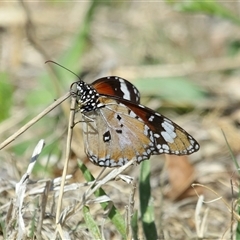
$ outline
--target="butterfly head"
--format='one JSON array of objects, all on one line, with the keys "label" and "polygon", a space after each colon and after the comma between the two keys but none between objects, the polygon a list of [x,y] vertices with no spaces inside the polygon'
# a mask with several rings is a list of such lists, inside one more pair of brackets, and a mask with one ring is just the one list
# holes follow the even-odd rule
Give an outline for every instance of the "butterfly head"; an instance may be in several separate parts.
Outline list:
[{"label": "butterfly head", "polygon": [[94,87],[80,80],[81,81],[76,82],[76,86],[77,90],[76,92],[77,100],[78,107],[79,107],[81,112],[88,112],[93,111],[100,107],[99,97],[99,93],[96,91]]}]

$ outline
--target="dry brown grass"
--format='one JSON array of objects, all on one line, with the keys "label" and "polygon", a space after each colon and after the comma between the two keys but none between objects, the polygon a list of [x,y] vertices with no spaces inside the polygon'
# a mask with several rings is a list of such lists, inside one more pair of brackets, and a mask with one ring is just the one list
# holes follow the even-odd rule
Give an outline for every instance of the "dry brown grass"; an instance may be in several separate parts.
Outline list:
[{"label": "dry brown grass", "polygon": [[[156,109],[163,108],[165,113],[190,132],[200,142],[201,150],[188,158],[194,167],[196,172],[195,181],[212,189],[231,206],[231,202],[239,197],[235,191],[232,195],[230,179],[233,181],[233,187],[238,189],[238,175],[221,131],[222,128],[238,161],[240,152],[239,109],[240,96],[239,65],[239,56],[230,57],[228,53],[229,43],[240,39],[239,27],[227,21],[216,19],[199,14],[191,15],[176,12],[165,3],[128,2],[118,2],[100,5],[95,13],[90,29],[90,34],[81,59],[76,63],[85,73],[84,80],[91,81],[100,76],[111,75],[118,75],[133,81],[142,77],[187,77],[207,92],[209,97],[192,105],[194,110],[179,116],[173,114],[176,108],[173,103],[159,100],[142,92],[144,104]],[[29,108],[25,101],[29,93],[39,87],[38,78],[43,72],[47,72],[45,52],[51,60],[59,59],[67,49],[71,47],[72,41],[79,29],[89,6],[89,2],[66,2],[62,3],[36,2],[26,2],[34,25],[36,43],[30,41],[26,33],[26,13],[18,2],[0,2],[0,44],[1,48],[0,61],[0,70],[8,73],[14,89],[13,104],[9,118],[0,123],[0,143],[21,128],[26,120],[39,113],[43,107]],[[23,218],[30,240],[31,226],[35,223],[34,234],[43,239],[55,239],[55,221],[59,182],[54,181],[61,175],[64,163],[66,140],[67,113],[57,120],[53,120],[60,110],[54,110],[44,124],[37,124],[0,152],[0,189],[1,239],[6,233],[11,240],[17,237],[18,231],[19,212],[16,203],[15,186],[26,171],[33,148],[41,137],[42,132],[47,132],[46,145],[56,142],[61,151],[54,153],[47,160],[39,158],[40,168],[31,175],[23,202]],[[205,202],[216,200],[212,203],[204,203],[197,213],[196,208],[198,199],[197,195],[174,201],[167,198],[163,193],[168,186],[168,175],[164,167],[164,156],[153,156],[151,160],[151,182],[155,213],[155,221],[160,238],[167,239],[195,239],[200,236],[204,239],[229,239],[236,229],[236,218],[220,198],[205,188],[203,192]],[[81,145],[81,136],[76,125],[72,145],[72,155],[70,159],[68,173],[73,175],[66,182],[67,191],[64,195],[62,208],[71,212],[89,188],[77,166],[76,156],[80,157],[96,178],[102,169],[88,162]],[[125,205],[130,207],[129,200],[133,186],[122,181],[108,181],[103,187],[108,196],[124,216],[126,212]],[[71,216],[62,228],[69,234],[70,239],[93,239],[86,227],[81,210]],[[94,202],[89,203],[91,214],[99,225],[104,221],[104,234],[106,239],[121,239],[120,235],[108,220],[99,204]],[[139,166],[134,165],[128,168],[124,173],[134,178],[138,184]],[[18,156],[15,147],[22,143],[27,143],[24,154]],[[139,208],[137,187],[135,195],[134,209]],[[240,7],[233,3],[230,7],[234,11]],[[200,217],[200,223],[196,223],[195,213]],[[139,233],[140,239],[144,239],[141,227]],[[59,92],[66,92],[70,89],[60,89]],[[50,125],[51,118],[55,124]],[[198,224],[202,225],[201,232]],[[35,47],[39,44],[41,49]],[[71,64],[65,67],[71,68]]]}]

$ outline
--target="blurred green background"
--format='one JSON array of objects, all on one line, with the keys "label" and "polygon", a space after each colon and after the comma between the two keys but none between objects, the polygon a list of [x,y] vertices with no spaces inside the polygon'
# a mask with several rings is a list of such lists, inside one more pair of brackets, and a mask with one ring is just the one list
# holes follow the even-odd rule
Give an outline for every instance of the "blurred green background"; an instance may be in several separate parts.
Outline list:
[{"label": "blurred green background", "polygon": [[[85,81],[90,83],[100,77],[111,75],[116,75],[127,79],[137,86],[141,93],[141,103],[166,115],[188,130],[201,143],[201,152],[194,158],[199,162],[202,156],[206,156],[205,161],[216,164],[231,170],[233,165],[224,158],[228,153],[225,141],[220,132],[223,128],[236,157],[240,151],[240,113],[239,109],[240,97],[240,54],[240,20],[239,16],[240,8],[239,2],[203,1],[170,1],[152,2],[130,1],[93,1],[77,2],[52,0],[33,2],[24,1],[14,2],[0,2],[0,143],[7,138],[56,99],[68,91],[72,82],[77,80],[76,76],[61,68],[45,61],[53,60],[74,72]],[[42,155],[42,159],[35,169],[36,176],[40,175],[59,176],[62,170],[68,115],[65,107],[59,106],[11,144],[5,148],[0,157],[0,161],[14,163],[22,171],[26,168],[33,148],[41,137],[46,140],[46,146]],[[81,139],[74,138],[73,142],[80,146]],[[220,152],[222,162],[217,160]],[[86,156],[82,149],[82,157]]]}]

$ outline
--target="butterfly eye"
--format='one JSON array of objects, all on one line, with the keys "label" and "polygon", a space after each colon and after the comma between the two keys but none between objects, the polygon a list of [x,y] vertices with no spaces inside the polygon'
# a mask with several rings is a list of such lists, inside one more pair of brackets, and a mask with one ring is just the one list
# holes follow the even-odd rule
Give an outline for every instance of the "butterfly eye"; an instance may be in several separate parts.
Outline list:
[{"label": "butterfly eye", "polygon": [[162,115],[140,104],[140,94],[137,88],[127,80],[115,76],[111,76],[98,79],[91,84],[87,84],[81,80],[77,82],[77,97],[78,105],[81,111],[83,120],[83,132],[85,148],[86,153],[91,161],[98,166],[116,167],[121,166],[134,159],[139,163],[144,160],[149,159],[151,155],[164,154],[186,155],[191,154],[199,150],[200,146],[194,138],[174,122]]}]

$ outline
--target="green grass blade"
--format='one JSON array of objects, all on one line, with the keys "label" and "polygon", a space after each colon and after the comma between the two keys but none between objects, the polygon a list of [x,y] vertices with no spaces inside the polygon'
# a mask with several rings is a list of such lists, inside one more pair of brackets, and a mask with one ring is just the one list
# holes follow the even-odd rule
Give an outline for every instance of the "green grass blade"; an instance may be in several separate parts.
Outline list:
[{"label": "green grass blade", "polygon": [[[127,239],[126,227],[124,219],[115,206],[113,205],[108,215],[108,217],[121,235],[123,239]],[[89,181],[94,181],[94,178],[90,172],[84,164],[80,162],[78,162],[79,169],[81,170],[86,181],[91,182]],[[107,195],[103,189],[101,188],[100,188],[94,193],[96,197],[101,197],[99,196]],[[108,207],[109,203],[105,202],[101,203],[100,203],[102,208],[105,210]]]},{"label": "green grass blade", "polygon": [[142,221],[143,229],[146,239],[156,240],[157,238],[157,231],[156,226],[154,220],[154,209],[153,202],[151,198],[150,174],[150,162],[148,161],[144,161],[141,163],[140,182],[139,189],[140,199],[141,219]]},{"label": "green grass blade", "polygon": [[13,89],[10,83],[9,76],[6,72],[0,72],[0,121],[4,120],[8,118],[12,103],[12,99]]},{"label": "green grass blade", "polygon": [[89,207],[85,206],[84,206],[83,210],[83,214],[85,222],[88,228],[88,229],[92,235],[94,239],[97,239],[102,240],[102,237],[99,229],[97,224],[94,220],[91,214],[90,215]]},{"label": "green grass blade", "polygon": [[163,78],[140,78],[135,81],[135,83],[138,89],[146,95],[150,95],[159,97],[160,95],[162,100],[163,99],[169,102],[179,103],[180,102],[185,103],[190,105],[194,104],[195,101],[200,101],[205,99],[207,94],[206,93],[201,87],[194,84],[191,80],[186,77],[165,77]]},{"label": "green grass blade", "polygon": [[132,236],[133,240],[136,240],[140,239],[138,237],[138,213],[136,210],[133,215],[131,220]]},{"label": "green grass blade", "polygon": [[88,47],[86,47],[89,41],[89,36],[91,25],[93,18],[98,6],[102,3],[96,0],[92,0],[88,10],[84,18],[82,25],[80,26],[80,30],[73,41],[72,46],[60,59],[61,64],[65,66],[70,66],[72,71],[79,71],[79,60],[82,55],[87,48]]},{"label": "green grass blade", "polygon": [[223,130],[222,131],[223,135],[228,148],[231,155],[231,157],[234,163],[239,174],[240,176],[240,170],[239,165],[236,159],[230,146],[228,142],[225,134]]},{"label": "green grass blade", "polygon": [[240,25],[240,18],[232,12],[227,8],[217,1],[211,0],[212,1],[207,0],[197,1],[193,0],[187,1],[180,1],[166,0],[169,4],[173,5],[176,9],[183,12],[194,13],[200,13],[207,14],[213,16],[218,17],[229,20],[236,24]]},{"label": "green grass blade", "polygon": [[[236,167],[239,174],[240,176],[240,172],[239,165],[236,159],[230,146],[228,142],[225,134],[223,130],[222,131],[223,135],[226,143],[227,143],[228,148],[231,155],[231,157]],[[236,231],[236,239],[240,239],[240,223],[238,220]],[[238,199],[240,199],[240,185],[238,191]],[[240,215],[240,208],[238,203],[238,215]]]}]

